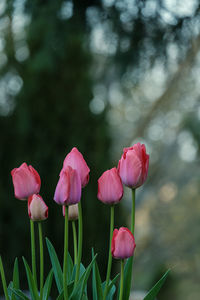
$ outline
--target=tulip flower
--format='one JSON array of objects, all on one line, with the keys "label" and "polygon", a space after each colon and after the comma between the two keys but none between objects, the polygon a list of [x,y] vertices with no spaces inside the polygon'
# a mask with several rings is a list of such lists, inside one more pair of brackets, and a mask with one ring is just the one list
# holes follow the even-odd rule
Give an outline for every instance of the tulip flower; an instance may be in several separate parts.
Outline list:
[{"label": "tulip flower", "polygon": [[[68,220],[70,221],[74,221],[78,219],[78,204],[73,204],[75,205],[70,205],[68,211]],[[65,218],[65,206],[62,207],[63,211],[63,215]]]},{"label": "tulip flower", "polygon": [[134,250],[136,246],[134,237],[130,230],[128,228],[122,227],[119,230],[117,229],[114,230],[112,239],[111,250],[112,256],[117,259],[125,259],[130,257],[133,256]]},{"label": "tulip flower", "polygon": [[142,185],[145,181],[147,177],[149,164],[149,156],[150,155],[146,154],[146,149],[144,144],[136,143],[133,147],[127,148],[124,149],[123,154],[118,164],[118,168],[119,174],[122,180],[123,184],[133,189],[137,188]]},{"label": "tulip flower", "polygon": [[61,170],[60,176],[56,189],[54,196],[54,199],[58,204],[63,205],[70,205],[75,204],[79,202],[81,198],[81,180],[79,175],[77,171],[73,169],[69,166],[65,167],[67,168]]},{"label": "tulip flower", "polygon": [[87,184],[89,180],[89,174],[90,170],[86,162],[83,157],[83,156],[78,150],[75,146],[71,151],[66,157],[63,164],[63,168],[64,170],[69,166],[78,172],[79,176],[80,176],[81,182],[82,187],[85,187]]},{"label": "tulip flower", "polygon": [[38,194],[40,190],[41,184],[41,180],[39,175],[35,169],[30,165],[29,166],[25,163],[24,163],[18,168],[14,168],[11,172],[14,188],[15,197],[21,200],[25,200],[30,196],[34,194]]},{"label": "tulip flower", "polygon": [[36,194],[34,194],[28,198],[28,213],[31,220],[36,221],[41,221],[47,219],[48,215],[48,208],[47,206],[40,195]]},{"label": "tulip flower", "polygon": [[116,168],[115,167],[111,169],[104,172],[100,178],[98,180],[98,193],[97,195],[98,199],[104,203],[109,204],[114,204],[118,203],[121,199],[123,195],[123,187],[121,179]]}]

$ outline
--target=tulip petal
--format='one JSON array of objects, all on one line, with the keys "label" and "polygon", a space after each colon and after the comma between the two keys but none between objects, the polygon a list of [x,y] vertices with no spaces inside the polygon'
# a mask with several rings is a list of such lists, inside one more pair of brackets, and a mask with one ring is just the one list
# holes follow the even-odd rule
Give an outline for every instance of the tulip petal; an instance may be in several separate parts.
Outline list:
[{"label": "tulip petal", "polygon": [[34,194],[28,198],[28,213],[30,218],[34,221],[40,221],[45,220],[48,216],[48,208],[47,206],[40,195],[38,195]]}]

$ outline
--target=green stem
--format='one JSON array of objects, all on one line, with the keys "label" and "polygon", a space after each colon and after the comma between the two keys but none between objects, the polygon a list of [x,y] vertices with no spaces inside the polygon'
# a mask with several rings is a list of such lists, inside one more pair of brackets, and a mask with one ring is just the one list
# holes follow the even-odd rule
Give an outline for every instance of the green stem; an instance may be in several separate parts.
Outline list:
[{"label": "green stem", "polygon": [[32,262],[32,269],[33,277],[37,288],[37,280],[36,265],[36,261],[35,246],[35,239],[34,224],[33,220],[30,219],[30,223],[31,239],[31,246]]},{"label": "green stem", "polygon": [[123,300],[123,290],[124,276],[124,261],[122,258],[121,263],[121,274],[120,287],[120,291],[119,300]]},{"label": "green stem", "polygon": [[134,236],[135,222],[135,189],[132,189],[132,208],[131,223],[131,231],[133,234]]},{"label": "green stem", "polygon": [[64,239],[64,255],[63,272],[63,284],[64,296],[64,300],[68,300],[68,296],[67,283],[67,264],[68,248],[68,206],[65,206],[65,222]]},{"label": "green stem", "polygon": [[110,280],[110,276],[112,263],[112,259],[111,246],[112,238],[114,227],[114,205],[111,206],[110,217],[110,238],[109,253],[108,260],[107,273],[105,287],[104,291],[103,300],[105,300],[107,295],[109,282]]},{"label": "green stem", "polygon": [[5,297],[6,300],[9,300],[8,289],[7,290],[7,285],[6,281],[5,276],[3,265],[3,263],[0,255],[0,271],[2,283]]},{"label": "green stem", "polygon": [[38,222],[39,239],[40,253],[40,299],[42,300],[43,296],[43,289],[44,273],[44,262],[43,245],[43,241],[42,230],[42,226],[41,222]]},{"label": "green stem", "polygon": [[76,226],[74,219],[72,222],[73,235],[74,249],[74,265],[78,264],[77,263],[77,241]]},{"label": "green stem", "polygon": [[79,279],[80,266],[82,254],[82,247],[83,231],[82,219],[82,215],[81,200],[78,204],[78,217],[79,215],[78,222],[78,226],[79,230],[78,235],[78,253],[77,266],[75,280],[75,287]]}]

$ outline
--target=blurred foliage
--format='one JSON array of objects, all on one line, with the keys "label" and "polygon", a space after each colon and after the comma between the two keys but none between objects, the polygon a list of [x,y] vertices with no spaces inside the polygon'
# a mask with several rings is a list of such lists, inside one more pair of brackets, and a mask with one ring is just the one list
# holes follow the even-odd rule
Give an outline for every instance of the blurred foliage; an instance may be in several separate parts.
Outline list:
[{"label": "blurred foliage", "polygon": [[[83,199],[85,238],[84,261],[89,262],[88,250],[93,245],[100,254],[98,258],[102,266],[104,265],[107,246],[109,208],[104,206],[96,200],[97,185],[96,181],[103,171],[113,166],[119,158],[123,147],[138,141],[145,141],[151,158],[149,182],[137,192],[136,240],[137,244],[135,271],[135,287],[141,289],[149,288],[168,266],[173,267],[172,276],[159,298],[164,299],[199,299],[199,260],[198,256],[200,245],[197,228],[199,224],[199,142],[200,115],[199,104],[200,3],[196,0],[187,1],[145,0],[89,0],[85,1],[53,0],[9,0],[0,2],[0,114],[1,138],[0,159],[1,163],[0,178],[0,225],[1,253],[5,261],[8,277],[10,277],[11,265],[15,255],[22,256],[29,246],[28,218],[23,216],[27,205],[14,199],[10,174],[10,170],[25,161],[35,167],[42,177],[41,193],[50,208],[49,220],[44,223],[46,233],[62,256],[63,221],[60,208],[53,203],[52,199],[63,159],[73,146],[77,146],[84,156],[91,169],[90,184],[84,189]],[[124,209],[128,223],[130,211],[130,193],[125,189]],[[117,226],[123,223],[121,206],[116,218]]]}]

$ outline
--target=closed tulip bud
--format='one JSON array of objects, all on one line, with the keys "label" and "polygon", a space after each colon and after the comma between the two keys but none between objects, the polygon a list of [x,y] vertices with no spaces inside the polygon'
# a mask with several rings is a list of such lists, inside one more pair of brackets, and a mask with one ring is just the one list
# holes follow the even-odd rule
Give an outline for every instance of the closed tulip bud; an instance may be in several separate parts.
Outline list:
[{"label": "closed tulip bud", "polygon": [[125,259],[130,257],[133,256],[134,251],[136,246],[134,237],[130,230],[128,228],[122,227],[119,230],[117,229],[114,230],[112,239],[111,248],[111,252],[113,257],[117,259]]},{"label": "closed tulip bud", "polygon": [[116,168],[112,168],[112,169],[105,171],[102,175],[98,180],[98,193],[97,195],[98,199],[104,203],[109,204],[114,204],[118,203],[121,199],[123,195],[123,186],[120,177]]},{"label": "closed tulip bud", "polygon": [[[70,205],[68,209],[68,220],[70,221],[74,221],[78,219],[78,204],[73,204],[75,205]],[[63,215],[65,218],[65,206],[62,207],[63,211]]]},{"label": "closed tulip bud", "polygon": [[79,176],[80,176],[81,182],[82,187],[85,187],[87,184],[89,180],[89,174],[90,170],[86,162],[83,157],[83,155],[79,152],[77,148],[74,147],[71,151],[66,157],[63,164],[63,168],[64,170],[69,166],[78,172]]},{"label": "closed tulip bud", "polygon": [[79,202],[81,198],[81,180],[79,175],[77,171],[68,166],[65,170],[63,168],[60,174],[60,176],[56,189],[54,196],[54,199],[58,204],[63,205],[70,205],[75,204]]},{"label": "closed tulip bud", "polygon": [[38,194],[40,190],[41,184],[41,180],[39,175],[35,169],[30,165],[29,166],[25,163],[24,163],[18,168],[16,168],[11,171],[12,179],[14,187],[14,189],[15,197],[21,200],[26,200],[30,196],[34,194]]},{"label": "closed tulip bud", "polygon": [[48,208],[47,206],[40,195],[38,195],[34,194],[28,198],[28,213],[31,220],[36,221],[40,221],[44,220],[48,218]]},{"label": "closed tulip bud", "polygon": [[136,143],[133,147],[127,148],[124,149],[123,154],[119,162],[118,167],[119,174],[122,180],[123,184],[131,188],[137,188],[142,185],[145,181],[147,177],[149,164],[149,156],[150,155],[146,154],[146,149],[144,144]]}]

